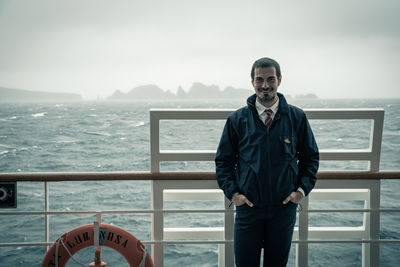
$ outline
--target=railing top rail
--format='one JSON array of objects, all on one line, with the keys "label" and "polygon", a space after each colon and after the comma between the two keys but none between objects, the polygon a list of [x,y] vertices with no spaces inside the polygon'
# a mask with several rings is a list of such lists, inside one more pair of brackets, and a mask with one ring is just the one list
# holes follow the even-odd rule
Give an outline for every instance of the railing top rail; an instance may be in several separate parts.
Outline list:
[{"label": "railing top rail", "polygon": [[[238,109],[236,108],[149,108],[150,112],[159,112],[163,113],[166,112],[187,111],[194,111],[192,112],[201,111],[233,111]],[[357,111],[355,112],[362,111],[362,112],[369,111],[384,111],[384,108],[305,108],[302,110],[307,111],[319,111],[323,112],[326,111],[345,112],[352,111],[350,112]]]},{"label": "railing top rail", "polygon": [[[127,172],[41,172],[19,173],[0,173],[0,182],[23,181],[33,181],[37,182],[44,181],[52,182],[65,181],[75,181],[124,180],[204,180],[215,180],[216,176],[215,172],[195,171],[197,172],[160,172],[156,173],[146,172],[131,172],[125,171]],[[381,171],[377,172],[365,171],[320,171],[317,175],[318,179],[370,179],[374,180],[387,179],[400,179],[400,171]]]},{"label": "railing top rail", "polygon": [[[217,109],[213,108],[205,109],[191,109],[193,108],[179,109],[154,108],[150,110],[151,117],[160,120],[203,120],[224,119],[232,112],[237,109]],[[309,119],[382,119],[385,110],[381,108],[311,108],[309,109],[305,108],[304,110]]]}]

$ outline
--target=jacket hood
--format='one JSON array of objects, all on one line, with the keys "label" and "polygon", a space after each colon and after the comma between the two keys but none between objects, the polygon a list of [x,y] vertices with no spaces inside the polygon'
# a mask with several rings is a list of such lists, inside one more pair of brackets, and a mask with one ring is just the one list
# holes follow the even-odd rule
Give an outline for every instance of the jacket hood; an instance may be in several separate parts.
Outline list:
[{"label": "jacket hood", "polygon": [[[278,92],[277,94],[279,98],[279,107],[278,112],[284,114],[288,113],[289,107],[288,109],[288,104],[283,94],[282,94]],[[255,106],[256,96],[257,98],[256,94],[254,94],[247,98],[247,104],[248,108],[257,114],[257,111]]]}]

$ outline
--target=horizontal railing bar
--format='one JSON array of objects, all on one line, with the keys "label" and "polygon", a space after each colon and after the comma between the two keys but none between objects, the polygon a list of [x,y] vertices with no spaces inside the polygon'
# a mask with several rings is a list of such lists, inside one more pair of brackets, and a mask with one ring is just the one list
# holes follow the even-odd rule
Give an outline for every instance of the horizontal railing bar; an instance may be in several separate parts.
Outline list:
[{"label": "horizontal railing bar", "polygon": [[[158,160],[162,162],[175,161],[214,161],[216,153],[215,150],[161,150],[158,156]],[[349,160],[360,161],[370,161],[373,157],[373,152],[369,149],[343,149],[339,150],[320,150],[320,159],[326,161],[330,160],[345,161]]]},{"label": "horizontal railing bar", "polygon": [[214,150],[161,150],[159,156],[159,160],[164,162],[169,161],[213,161],[215,158],[216,151]]},{"label": "horizontal railing bar", "polygon": [[[399,240],[393,239],[382,239],[376,240],[364,239],[360,240],[332,239],[327,239],[323,240],[292,240],[292,243],[400,243],[400,238]],[[163,240],[161,241],[141,241],[142,243],[147,244],[220,244],[233,243],[233,240]]]},{"label": "horizontal railing bar", "polygon": [[119,211],[46,211],[37,211],[25,212],[21,211],[13,212],[0,212],[0,215],[64,215],[68,214],[77,215],[92,215],[101,213],[102,214],[132,214],[136,213],[140,214],[148,214],[157,212],[170,213],[218,213],[233,212],[236,210],[230,209],[204,210],[188,209],[189,210],[181,209],[166,209],[162,210],[141,210]]},{"label": "horizontal railing bar", "polygon": [[[162,120],[210,120],[214,119],[221,120],[226,119],[230,113],[234,111],[234,109],[150,109],[150,113],[155,119]],[[380,108],[358,108],[328,109],[304,109],[308,119],[336,119],[334,120],[343,119],[355,120],[366,119],[376,119],[380,114],[384,112],[384,109]]]},{"label": "horizontal railing bar", "polygon": [[384,113],[384,109],[380,108],[364,108],[362,109],[304,109],[308,119],[313,120],[313,119],[320,120],[329,120],[327,119],[340,120],[346,119],[350,120],[373,119],[378,119],[379,115]]},{"label": "horizontal railing bar", "polygon": [[[22,181],[41,182],[82,181],[97,181],[102,180],[106,181],[119,180],[202,180],[215,180],[216,176],[215,172],[200,171],[176,172],[160,172],[156,173],[146,172],[138,172],[134,171],[132,172],[34,172],[18,173],[0,173],[0,181],[3,182]],[[381,171],[377,172],[367,171],[322,171],[318,172],[317,177],[319,179],[395,179],[400,179],[400,171]]]},{"label": "horizontal railing bar", "polygon": [[[233,209],[225,209],[209,210],[187,209],[165,209],[163,210],[141,210],[119,211],[46,211],[35,211],[25,212],[21,211],[11,212],[0,212],[0,215],[65,215],[69,214],[74,215],[92,215],[101,213],[102,214],[149,214],[157,212],[168,213],[231,213],[236,211]],[[304,209],[296,212],[321,213],[326,213],[345,212],[349,213],[360,212],[377,212],[381,213],[388,212],[400,212],[400,209]]]},{"label": "horizontal railing bar", "polygon": [[105,214],[132,214],[136,213],[141,214],[148,214],[156,212],[155,210],[133,210],[129,211],[39,211],[25,212],[21,211],[13,212],[0,212],[0,215],[65,215],[69,214],[76,215],[86,215]]},{"label": "horizontal railing bar", "polygon": [[[371,240],[367,239],[361,240],[352,240],[330,239],[323,240],[292,240],[292,243],[306,243],[310,244],[331,243],[389,243],[400,243],[400,240],[392,239],[387,239]],[[152,244],[226,244],[233,243],[233,240],[165,240],[159,241],[141,241],[141,243],[149,245]],[[0,243],[0,247],[31,246],[50,246],[55,243],[49,242],[31,242],[29,243]]]},{"label": "horizontal railing bar", "polygon": [[30,242],[20,243],[17,242],[13,243],[0,243],[0,247],[5,247],[22,246],[50,246],[54,244],[53,242]]},{"label": "horizontal railing bar", "polygon": [[313,209],[304,209],[299,212],[301,212],[318,213],[318,212],[323,213],[345,212],[381,212],[379,213],[386,212],[400,212],[400,209]]},{"label": "horizontal railing bar", "polygon": [[329,239],[325,239],[323,240],[293,240],[292,243],[400,243],[400,238],[399,240],[393,239],[389,239],[371,240],[367,239],[359,240],[353,240]]},{"label": "horizontal railing bar", "polygon": [[150,109],[150,116],[154,116],[154,119],[163,120],[223,120],[227,118],[234,110],[230,109]]}]

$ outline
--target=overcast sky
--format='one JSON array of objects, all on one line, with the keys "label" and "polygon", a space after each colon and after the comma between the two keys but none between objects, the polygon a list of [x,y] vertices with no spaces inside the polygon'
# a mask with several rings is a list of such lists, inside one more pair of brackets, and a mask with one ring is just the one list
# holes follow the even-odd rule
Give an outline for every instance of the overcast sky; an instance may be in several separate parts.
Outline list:
[{"label": "overcast sky", "polygon": [[323,98],[375,98],[400,97],[400,91],[398,79],[400,67],[400,0],[369,1],[365,0],[331,0],[233,1],[206,0],[130,1],[76,0],[54,1],[37,0],[15,1],[0,0],[0,86],[33,90],[80,93],[86,99],[109,96],[117,89],[126,92],[139,85],[155,84],[166,90],[176,91],[179,85],[188,90],[193,82],[219,85],[222,90],[227,86],[251,89],[250,69],[254,60],[264,56],[275,58],[281,65],[283,78],[280,91],[291,95],[314,93]]}]

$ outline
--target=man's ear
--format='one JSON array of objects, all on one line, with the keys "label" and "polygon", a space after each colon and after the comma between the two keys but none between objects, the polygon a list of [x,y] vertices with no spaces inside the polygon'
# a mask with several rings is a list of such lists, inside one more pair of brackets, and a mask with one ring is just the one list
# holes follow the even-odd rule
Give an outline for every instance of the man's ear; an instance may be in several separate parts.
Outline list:
[{"label": "man's ear", "polygon": [[279,76],[278,81],[278,86],[281,84],[282,76],[283,75]]}]

